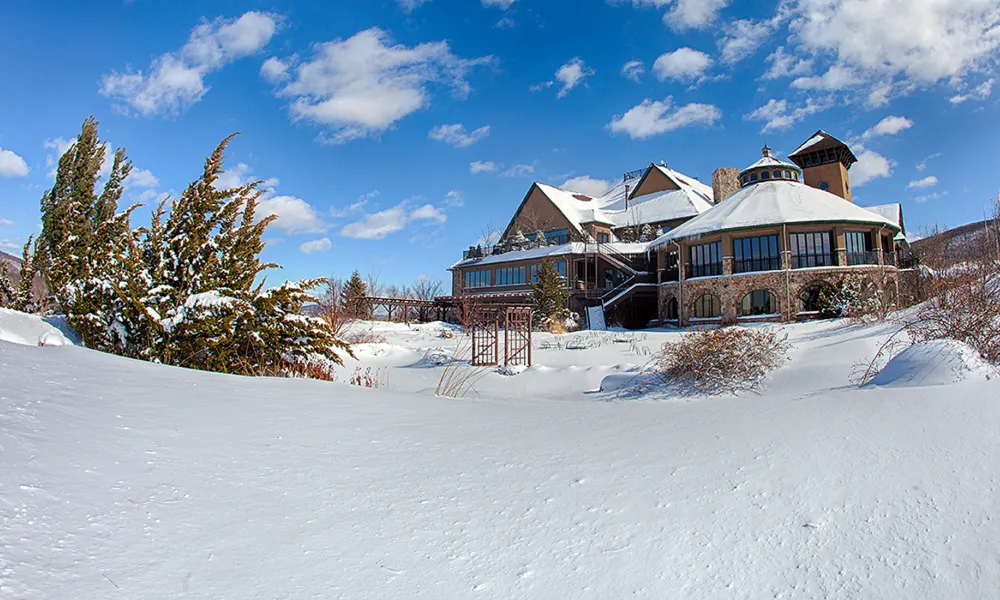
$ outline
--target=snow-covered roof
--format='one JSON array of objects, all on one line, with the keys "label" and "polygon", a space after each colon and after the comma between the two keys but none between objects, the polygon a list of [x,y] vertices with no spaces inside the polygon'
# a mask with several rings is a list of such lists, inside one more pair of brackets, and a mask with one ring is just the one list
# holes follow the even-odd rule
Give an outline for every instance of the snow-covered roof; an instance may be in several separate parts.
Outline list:
[{"label": "snow-covered roof", "polygon": [[824,223],[858,223],[887,226],[897,231],[901,228],[897,223],[874,212],[867,210],[830,193],[794,181],[767,181],[751,186],[743,187],[723,202],[658,238],[651,244],[651,248],[661,247],[674,240],[741,229],[787,224]]},{"label": "snow-covered roof", "polygon": [[[572,242],[556,246],[546,246],[524,250],[517,250],[491,255],[481,258],[464,259],[454,264],[450,268],[466,266],[492,265],[494,264],[535,260],[571,254],[582,254],[588,251],[588,245],[590,251],[594,251],[596,244],[588,244],[581,242]],[[648,243],[630,243],[613,242],[599,244],[603,248],[607,248],[621,254],[640,254],[648,250]]]},{"label": "snow-covered roof", "polygon": [[653,165],[678,185],[679,190],[667,190],[630,199],[626,202],[625,186],[629,185],[634,189],[637,179],[632,179],[618,184],[600,197],[593,197],[541,183],[535,184],[577,230],[582,232],[582,224],[599,223],[617,227],[660,222],[696,216],[712,207],[712,188],[682,174],[660,165]]},{"label": "snow-covered roof", "polygon": [[902,209],[900,204],[896,203],[894,204],[890,204],[862,207],[866,210],[873,212],[895,223],[903,230]]},{"label": "snow-covered roof", "polygon": [[745,168],[742,172],[748,171],[754,169],[764,167],[774,167],[784,169],[790,169],[798,171],[800,170],[798,167],[792,164],[783,162],[770,156],[763,156],[763,157],[751,165]]},{"label": "snow-covered roof", "polygon": [[806,150],[809,148],[818,144],[826,139],[826,135],[824,131],[820,131],[793,151],[791,155],[797,154]]}]

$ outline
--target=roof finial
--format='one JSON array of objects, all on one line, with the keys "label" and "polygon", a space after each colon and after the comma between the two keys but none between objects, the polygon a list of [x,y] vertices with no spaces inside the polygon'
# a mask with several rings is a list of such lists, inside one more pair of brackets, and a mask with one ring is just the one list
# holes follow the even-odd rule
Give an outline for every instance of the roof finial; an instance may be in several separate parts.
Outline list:
[{"label": "roof finial", "polygon": [[770,147],[768,147],[765,143],[765,145],[762,150],[762,156],[765,157],[772,157],[772,152]]}]

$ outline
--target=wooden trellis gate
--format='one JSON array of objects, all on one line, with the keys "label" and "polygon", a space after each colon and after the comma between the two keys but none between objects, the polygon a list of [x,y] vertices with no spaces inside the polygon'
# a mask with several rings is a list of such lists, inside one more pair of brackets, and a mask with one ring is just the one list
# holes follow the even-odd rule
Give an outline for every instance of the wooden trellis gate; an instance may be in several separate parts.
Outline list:
[{"label": "wooden trellis gate", "polygon": [[494,366],[499,364],[499,329],[502,317],[504,327],[504,365],[509,366],[520,365],[531,366],[532,362],[531,346],[532,342],[532,309],[528,307],[511,307],[509,308],[482,312],[480,318],[475,319],[472,328],[472,366]]}]

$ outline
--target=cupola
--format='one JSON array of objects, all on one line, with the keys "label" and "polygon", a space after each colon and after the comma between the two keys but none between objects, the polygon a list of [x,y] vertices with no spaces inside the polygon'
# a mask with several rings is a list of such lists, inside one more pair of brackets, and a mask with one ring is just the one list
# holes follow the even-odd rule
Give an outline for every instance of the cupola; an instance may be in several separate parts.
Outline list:
[{"label": "cupola", "polygon": [[778,181],[801,182],[802,178],[802,171],[798,166],[778,160],[774,157],[770,148],[766,144],[762,150],[762,157],[758,161],[742,170],[739,174],[740,188],[768,181]]}]

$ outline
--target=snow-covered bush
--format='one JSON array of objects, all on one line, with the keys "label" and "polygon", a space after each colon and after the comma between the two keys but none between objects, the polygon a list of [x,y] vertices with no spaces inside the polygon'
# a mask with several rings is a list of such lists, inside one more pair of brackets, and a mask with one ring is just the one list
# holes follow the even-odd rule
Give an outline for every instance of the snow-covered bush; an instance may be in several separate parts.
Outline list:
[{"label": "snow-covered bush", "polygon": [[924,304],[914,320],[906,325],[911,339],[917,342],[940,339],[956,340],[974,348],[984,360],[1000,365],[1000,288],[1000,273],[990,276],[971,279],[955,286]]},{"label": "snow-covered bush", "polygon": [[825,316],[844,317],[864,319],[884,320],[893,307],[894,289],[890,290],[889,282],[884,278],[878,283],[866,274],[856,273],[849,273],[833,284],[823,287],[819,295],[818,302],[821,314]]},{"label": "snow-covered bush", "polygon": [[387,339],[384,334],[375,332],[372,328],[367,330],[363,330],[351,332],[346,335],[344,339],[350,344],[377,344],[386,343]]},{"label": "snow-covered bush", "polygon": [[439,331],[438,338],[443,339],[452,339],[456,336],[453,330],[447,327],[444,327]]},{"label": "snow-covered bush", "polygon": [[789,347],[787,336],[772,330],[732,327],[720,329],[700,330],[683,336],[680,341],[666,344],[655,359],[656,369],[667,383],[686,393],[708,394],[731,393],[753,390],[760,384],[768,373],[785,363]]}]

